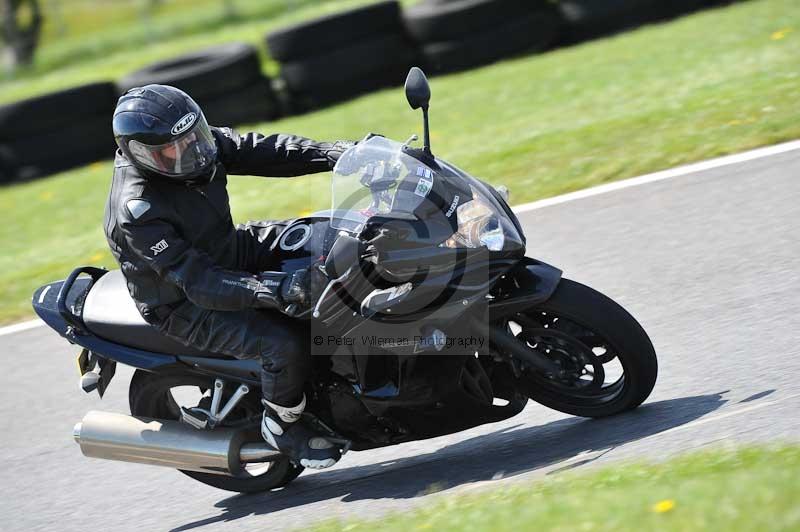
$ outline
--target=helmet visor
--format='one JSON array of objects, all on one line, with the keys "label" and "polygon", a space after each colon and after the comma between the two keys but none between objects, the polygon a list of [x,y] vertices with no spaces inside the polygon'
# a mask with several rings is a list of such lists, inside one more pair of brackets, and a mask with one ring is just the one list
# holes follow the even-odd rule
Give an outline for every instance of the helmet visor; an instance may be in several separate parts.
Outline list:
[{"label": "helmet visor", "polygon": [[200,173],[211,165],[215,159],[217,152],[216,143],[205,118],[201,115],[192,128],[187,131],[180,136],[164,144],[152,146],[144,144],[135,140],[131,140],[128,145],[130,152],[137,162],[149,169],[162,174],[173,177],[191,177]]}]

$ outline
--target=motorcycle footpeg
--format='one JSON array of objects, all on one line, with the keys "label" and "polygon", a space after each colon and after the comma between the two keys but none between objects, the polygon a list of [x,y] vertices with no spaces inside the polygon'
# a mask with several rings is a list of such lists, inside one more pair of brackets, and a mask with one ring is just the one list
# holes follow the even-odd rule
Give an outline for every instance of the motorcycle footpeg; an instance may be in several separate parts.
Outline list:
[{"label": "motorcycle footpeg", "polygon": [[80,376],[80,386],[83,391],[88,394],[97,389],[99,385],[100,379],[100,375],[93,371],[89,371]]},{"label": "motorcycle footpeg", "polygon": [[340,447],[341,455],[345,455],[350,449],[352,446],[352,441],[350,440],[341,438],[325,437],[325,439],[331,443]]},{"label": "motorcycle footpeg", "polygon": [[181,421],[199,430],[203,430],[213,428],[213,424],[210,421],[210,416],[205,412],[201,411],[198,409],[190,409],[185,407],[181,407],[182,414],[181,417]]},{"label": "motorcycle footpeg", "polygon": [[308,412],[304,412],[303,417],[307,423],[313,427],[316,432],[321,433],[323,438],[331,443],[340,447],[342,455],[346,454],[352,446],[352,441],[341,436],[319,418],[316,416]]}]

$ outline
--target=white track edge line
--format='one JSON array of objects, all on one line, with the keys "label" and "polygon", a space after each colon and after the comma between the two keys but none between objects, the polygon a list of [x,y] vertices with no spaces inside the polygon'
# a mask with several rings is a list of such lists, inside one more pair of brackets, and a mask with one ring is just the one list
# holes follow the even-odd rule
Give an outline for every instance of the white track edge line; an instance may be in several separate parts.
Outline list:
[{"label": "white track edge line", "polygon": [[4,336],[36,328],[45,324],[41,319],[37,319],[32,320],[23,322],[7,326],[0,328],[0,336]]},{"label": "white track edge line", "polygon": [[[518,214],[618,190],[702,171],[749,161],[800,149],[800,140],[788,142],[761,148],[677,167],[589,188],[574,192],[515,206],[511,209]],[[43,321],[38,319],[2,327],[0,327],[0,337],[31,329],[44,325]]]},{"label": "white track edge line", "polygon": [[699,172],[754,160],[800,149],[800,139],[784,143],[711,159],[622,180],[524,204],[518,205],[512,208],[515,213],[519,214],[547,207],[632,187]]}]

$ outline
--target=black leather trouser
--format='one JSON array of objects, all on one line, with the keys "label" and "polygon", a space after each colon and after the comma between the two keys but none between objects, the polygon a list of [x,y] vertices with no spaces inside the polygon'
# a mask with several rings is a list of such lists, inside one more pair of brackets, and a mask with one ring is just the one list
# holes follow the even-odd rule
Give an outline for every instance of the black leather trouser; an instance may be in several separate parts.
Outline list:
[{"label": "black leather trouser", "polygon": [[[243,359],[260,359],[262,368],[261,375],[263,397],[269,401],[284,406],[293,406],[301,402],[304,385],[310,374],[311,366],[308,327],[307,322],[290,319],[277,311],[248,309],[237,311],[218,311],[201,308],[187,301],[176,308],[163,322],[160,327],[162,332],[194,348],[207,352],[220,353]],[[237,233],[237,255],[240,269],[255,273],[275,268],[270,263],[270,247],[284,227],[268,222],[259,222],[240,227]]]}]

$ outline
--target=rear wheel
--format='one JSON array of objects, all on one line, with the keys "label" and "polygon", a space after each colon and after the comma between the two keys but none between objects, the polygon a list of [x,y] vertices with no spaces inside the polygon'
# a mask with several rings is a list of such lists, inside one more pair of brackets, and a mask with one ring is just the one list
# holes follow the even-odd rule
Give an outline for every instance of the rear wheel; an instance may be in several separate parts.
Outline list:
[{"label": "rear wheel", "polygon": [[564,278],[550,299],[534,308],[506,318],[507,331],[526,344],[528,348],[537,351],[555,362],[562,370],[560,375],[545,375],[531,368],[523,368],[518,382],[522,391],[535,401],[561,412],[584,417],[604,417],[620,413],[637,407],[649,396],[655,384],[658,370],[656,355],[650,339],[636,320],[613,300],[588,287]]},{"label": "rear wheel", "polygon": [[[181,406],[191,407],[198,406],[208,407],[210,400],[209,391],[212,387],[213,379],[181,373],[153,373],[137,370],[132,378],[129,390],[129,404],[132,415],[160,419],[179,420],[181,413]],[[189,471],[180,471],[188,476],[205,484],[224,490],[246,493],[260,492],[284,486],[293,480],[303,471],[302,467],[295,466],[285,457],[272,462],[247,464],[243,467],[241,472],[234,476],[219,475]],[[258,401],[251,393],[243,399],[225,420],[224,425],[244,428],[257,423],[261,409]],[[259,433],[254,430],[253,441],[261,442]],[[231,393],[234,386],[229,386]]]}]

